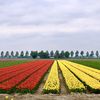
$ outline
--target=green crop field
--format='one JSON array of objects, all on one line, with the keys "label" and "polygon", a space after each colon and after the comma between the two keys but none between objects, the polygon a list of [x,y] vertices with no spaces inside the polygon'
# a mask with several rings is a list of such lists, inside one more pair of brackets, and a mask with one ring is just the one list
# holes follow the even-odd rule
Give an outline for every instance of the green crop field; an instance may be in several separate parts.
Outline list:
[{"label": "green crop field", "polygon": [[77,63],[82,64],[90,67],[95,68],[100,70],[100,59],[71,59],[73,60],[69,60],[74,62]]},{"label": "green crop field", "polygon": [[0,61],[0,68],[8,67],[11,66],[21,64],[27,62],[29,62],[29,60],[9,60],[7,61]]}]

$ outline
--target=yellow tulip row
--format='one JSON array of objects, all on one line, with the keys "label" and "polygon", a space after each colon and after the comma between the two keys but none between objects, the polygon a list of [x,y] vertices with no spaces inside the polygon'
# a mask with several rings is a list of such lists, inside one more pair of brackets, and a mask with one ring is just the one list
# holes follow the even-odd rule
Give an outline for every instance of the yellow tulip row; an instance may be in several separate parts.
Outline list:
[{"label": "yellow tulip row", "polygon": [[[100,81],[100,74],[93,71],[87,68],[88,67],[80,64],[77,64],[72,62],[66,61],[67,63],[72,65],[76,68],[80,70],[93,77],[99,81]],[[98,69],[98,71],[99,71],[99,70]]]},{"label": "yellow tulip row", "polygon": [[59,59],[58,63],[64,78],[66,85],[67,87],[68,85],[69,90],[72,92],[82,92],[86,90],[85,87],[82,82],[81,82],[75,77],[73,73],[72,74],[68,68],[66,68],[66,66],[62,64],[60,60]]},{"label": "yellow tulip row", "polygon": [[70,69],[79,79],[87,85],[88,89],[93,90],[95,92],[100,91],[100,82],[92,77],[88,75],[74,67],[72,67],[76,65],[72,64],[71,65],[67,62],[69,61],[64,61],[66,60],[62,61],[61,62],[66,65],[66,67]]},{"label": "yellow tulip row", "polygon": [[85,68],[92,71],[97,73],[100,74],[100,70],[96,69],[86,66],[79,64],[76,65],[80,66],[84,66],[84,68]]},{"label": "yellow tulip row", "polygon": [[52,66],[51,70],[49,74],[48,79],[47,79],[45,84],[43,88],[43,92],[46,93],[59,93],[60,88],[60,84],[58,74],[58,68],[57,61],[55,61]]}]

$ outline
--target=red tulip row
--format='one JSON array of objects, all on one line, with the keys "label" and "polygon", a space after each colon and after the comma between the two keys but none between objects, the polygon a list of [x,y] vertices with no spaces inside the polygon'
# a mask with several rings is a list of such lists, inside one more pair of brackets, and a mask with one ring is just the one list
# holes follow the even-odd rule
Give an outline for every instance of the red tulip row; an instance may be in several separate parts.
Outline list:
[{"label": "red tulip row", "polygon": [[[23,67],[26,67],[28,65],[29,66],[37,61],[32,62],[34,61],[30,62],[29,62],[22,64],[12,66],[3,68],[0,68],[0,76],[5,75],[5,74],[15,72],[19,70],[23,69]],[[19,68],[19,66],[20,66],[20,67]]]},{"label": "red tulip row", "polygon": [[[13,87],[16,87],[16,85],[19,85],[20,83],[23,83],[24,81],[27,80],[27,78],[30,78],[35,73],[37,73],[40,70],[42,71],[41,69],[43,69],[44,68],[44,66],[50,65],[53,61],[50,61],[50,60],[36,61],[35,63],[34,62],[31,62],[31,64],[28,63],[26,64],[25,65],[23,68],[24,71],[20,73],[19,73],[21,70],[18,73],[16,72],[14,77],[12,77],[14,75],[14,73],[13,74],[12,73],[9,73],[9,74],[12,74],[12,76],[11,75],[9,75],[9,77],[8,76],[6,76],[7,77],[6,79],[9,78],[10,79],[0,84],[0,89],[3,89],[3,90],[9,90],[12,89]],[[18,67],[22,67],[21,65],[18,65]],[[43,73],[44,73],[44,70],[43,70]],[[26,69],[25,71],[24,69]],[[10,78],[11,76],[12,78]],[[45,67],[47,69],[46,67]],[[49,67],[50,67],[50,66]],[[16,73],[17,73],[17,74]],[[18,73],[19,73],[19,74]],[[34,80],[33,81],[34,81]]]},{"label": "red tulip row", "polygon": [[44,75],[51,66],[53,62],[54,61],[51,61],[39,70],[32,74],[28,79],[18,86],[15,88],[20,89],[27,89],[31,90],[34,89]]},{"label": "red tulip row", "polygon": [[[10,68],[10,73],[9,70],[4,72],[6,73],[2,75],[0,77],[0,82],[2,82],[6,80],[10,79],[26,71],[32,69],[32,68],[38,66],[38,63],[40,63],[40,64],[44,62],[41,61],[33,61],[33,62],[25,64],[24,66],[23,64],[16,66],[18,67],[13,69],[15,70],[11,69]],[[33,65],[34,63],[34,66]]]}]

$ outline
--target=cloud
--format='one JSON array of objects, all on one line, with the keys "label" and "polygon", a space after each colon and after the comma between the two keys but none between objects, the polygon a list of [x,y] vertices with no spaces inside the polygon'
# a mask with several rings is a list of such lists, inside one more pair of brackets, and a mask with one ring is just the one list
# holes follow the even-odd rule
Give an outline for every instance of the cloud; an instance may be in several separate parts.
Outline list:
[{"label": "cloud", "polygon": [[[25,39],[27,38],[27,43],[31,44],[30,41],[34,42],[40,39],[40,41],[45,41],[42,43],[45,43],[46,41],[45,47],[49,48],[48,47],[47,45],[53,45],[52,41],[48,40],[53,37],[55,44],[56,42],[54,49],[55,48],[60,48],[60,47],[65,48],[62,44],[65,42],[62,39],[70,40],[66,42],[72,41],[71,45],[74,47],[68,47],[71,48],[76,48],[73,46],[75,42],[79,43],[80,41],[80,44],[83,43],[80,38],[81,38],[82,35],[84,37],[87,33],[89,37],[92,34],[99,34],[100,32],[100,8],[99,3],[100,5],[100,0],[61,0],[63,1],[59,0],[11,0],[3,1],[5,0],[0,0],[0,39],[5,46],[7,41],[7,44],[12,45],[12,41],[15,40],[14,45],[18,45],[19,44],[17,40],[19,39],[23,41],[23,43],[26,43]],[[75,36],[80,37],[76,42],[70,37],[77,37]],[[10,47],[4,46],[4,48],[8,48]],[[91,44],[91,40],[92,42],[91,38],[89,42]],[[91,46],[90,46],[90,48],[94,48]],[[43,39],[46,37],[46,40]],[[93,44],[95,45],[95,41]],[[25,46],[22,48],[26,48]],[[55,46],[57,45],[59,45],[59,47],[58,46]],[[15,37],[15,39],[12,38]],[[95,39],[96,41],[96,36]],[[60,41],[61,43],[58,42]],[[38,45],[37,48],[39,47]],[[97,48],[99,47],[94,47]]]}]

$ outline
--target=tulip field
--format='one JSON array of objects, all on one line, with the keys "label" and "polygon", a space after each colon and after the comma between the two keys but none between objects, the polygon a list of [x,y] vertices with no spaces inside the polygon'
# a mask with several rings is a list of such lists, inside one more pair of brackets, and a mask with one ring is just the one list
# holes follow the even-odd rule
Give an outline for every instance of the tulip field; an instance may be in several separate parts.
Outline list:
[{"label": "tulip field", "polygon": [[[0,72],[0,93],[34,93],[38,90],[40,85],[43,83],[42,90],[41,90],[43,94],[47,94],[51,93],[56,94],[60,94],[62,89],[61,87],[62,83],[62,81],[63,79],[64,86],[69,93],[73,93],[71,92],[78,93],[100,93],[100,70],[92,67],[89,67],[85,65],[79,64],[75,62],[64,60],[51,60],[47,59],[49,60],[34,60],[23,62],[22,63],[9,65],[9,67],[4,67],[4,69],[1,65]],[[47,76],[47,77],[45,81],[43,81],[46,74]],[[59,77],[59,75],[62,75],[62,80]],[[2,62],[1,60],[0,64]],[[48,76],[47,74],[48,72]]]}]

